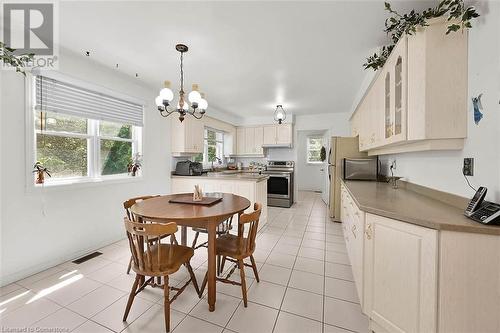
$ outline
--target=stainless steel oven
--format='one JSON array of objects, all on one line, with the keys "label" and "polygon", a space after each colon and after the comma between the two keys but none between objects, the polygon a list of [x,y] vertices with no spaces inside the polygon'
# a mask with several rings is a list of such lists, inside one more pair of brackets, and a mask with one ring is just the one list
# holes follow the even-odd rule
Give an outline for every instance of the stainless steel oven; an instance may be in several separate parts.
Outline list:
[{"label": "stainless steel oven", "polygon": [[267,170],[263,172],[269,176],[267,183],[268,199],[268,206],[284,207],[288,208],[292,206],[293,202],[293,195],[294,189],[293,185],[294,169],[294,161],[268,161]]}]

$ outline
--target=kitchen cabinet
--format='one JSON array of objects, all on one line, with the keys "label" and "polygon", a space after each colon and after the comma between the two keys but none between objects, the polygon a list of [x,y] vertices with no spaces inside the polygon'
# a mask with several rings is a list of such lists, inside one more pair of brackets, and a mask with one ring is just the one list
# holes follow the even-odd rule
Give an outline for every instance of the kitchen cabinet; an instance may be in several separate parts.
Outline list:
[{"label": "kitchen cabinet", "polygon": [[237,155],[248,156],[256,155],[261,157],[263,154],[263,146],[262,148],[263,140],[263,127],[237,127]]},{"label": "kitchen cabinet", "polygon": [[[465,332],[500,332],[500,326],[500,282],[498,275],[500,268],[500,233],[494,228],[475,232],[461,231],[462,226],[475,227],[459,221],[449,230],[441,207],[428,207],[429,200],[420,192],[412,194],[411,190],[401,189],[395,191],[387,184],[359,185],[366,182],[347,182],[341,184],[341,212],[342,228],[353,275],[363,312],[369,317],[369,330],[377,333],[394,332]],[[406,205],[402,218],[414,219],[418,216],[416,224],[378,215],[383,214],[390,216],[401,214],[402,210],[393,207],[405,205],[403,199],[412,205],[406,214]],[[449,220],[465,219],[454,205],[449,205]],[[426,214],[423,209],[431,209]],[[377,195],[380,202],[374,200]]]},{"label": "kitchen cabinet", "polygon": [[293,141],[293,128],[292,124],[278,124],[274,125],[268,125],[264,126],[263,131],[263,143],[264,147],[292,147]]},{"label": "kitchen cabinet", "polygon": [[468,38],[467,31],[445,35],[449,23],[445,19],[431,19],[427,27],[417,29],[416,33],[401,38],[383,67],[378,72],[350,119],[352,135],[360,135],[360,150],[367,151],[369,155],[388,154],[402,152],[434,150],[455,150],[463,148],[464,140],[467,136]]},{"label": "kitchen cabinet", "polygon": [[246,150],[245,141],[245,128],[238,127],[236,130],[237,136],[237,147],[236,154],[241,154],[245,152]]},{"label": "kitchen cabinet", "polygon": [[173,156],[182,156],[198,154],[203,152],[204,130],[204,123],[200,120],[196,119],[193,117],[186,117],[183,122],[179,122],[178,118],[172,116],[171,121],[171,148]]},{"label": "kitchen cabinet", "polygon": [[344,238],[346,242],[347,251],[351,265],[355,283],[356,290],[362,307],[364,303],[363,296],[363,278],[364,250],[363,252],[364,244],[363,237],[365,218],[365,213],[359,210],[351,196],[348,193],[343,184],[341,187],[341,218],[343,229]]},{"label": "kitchen cabinet", "polygon": [[365,260],[364,271],[364,311],[371,319],[376,327],[375,331],[400,332],[436,332],[437,328],[437,257],[438,231],[366,213],[364,249]]},{"label": "kitchen cabinet", "polygon": [[[171,193],[192,193],[195,185],[199,185],[205,193],[210,192],[219,192],[230,193],[242,196],[250,200],[251,205],[244,213],[251,213],[255,202],[258,202],[262,204],[262,208],[261,217],[259,223],[259,230],[267,221],[267,180],[265,179],[259,181],[253,180],[236,179],[212,177],[194,176],[177,177],[173,176],[171,179]],[[233,228],[237,223],[237,218],[233,222]]]}]

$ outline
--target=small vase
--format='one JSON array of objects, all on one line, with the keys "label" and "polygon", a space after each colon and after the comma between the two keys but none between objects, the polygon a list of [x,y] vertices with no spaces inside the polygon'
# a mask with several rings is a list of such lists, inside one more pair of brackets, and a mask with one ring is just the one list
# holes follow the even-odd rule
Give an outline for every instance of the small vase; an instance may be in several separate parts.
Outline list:
[{"label": "small vase", "polygon": [[37,174],[35,183],[38,184],[44,184],[44,172],[42,171],[38,171]]}]

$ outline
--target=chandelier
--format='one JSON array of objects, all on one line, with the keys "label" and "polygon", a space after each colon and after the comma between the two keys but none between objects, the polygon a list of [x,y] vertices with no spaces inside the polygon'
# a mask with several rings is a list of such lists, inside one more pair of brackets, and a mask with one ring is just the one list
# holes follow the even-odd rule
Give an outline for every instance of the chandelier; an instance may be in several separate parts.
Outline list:
[{"label": "chandelier", "polygon": [[188,100],[185,99],[184,84],[183,59],[184,53],[188,51],[188,47],[183,44],[177,44],[175,48],[180,54],[180,85],[179,98],[176,108],[169,107],[174,96],[172,91],[170,88],[170,81],[164,81],[164,88],[160,90],[159,96],[156,97],[155,102],[162,117],[167,117],[176,111],[179,115],[179,120],[182,122],[187,114],[191,115],[197,119],[201,119],[205,113],[208,106],[208,104],[204,97],[205,96],[198,91],[198,85],[194,84],[192,86],[192,90],[188,95]]},{"label": "chandelier", "polygon": [[282,106],[283,105],[277,105],[276,108],[274,115],[274,120],[278,122],[280,125],[286,118],[286,114]]}]

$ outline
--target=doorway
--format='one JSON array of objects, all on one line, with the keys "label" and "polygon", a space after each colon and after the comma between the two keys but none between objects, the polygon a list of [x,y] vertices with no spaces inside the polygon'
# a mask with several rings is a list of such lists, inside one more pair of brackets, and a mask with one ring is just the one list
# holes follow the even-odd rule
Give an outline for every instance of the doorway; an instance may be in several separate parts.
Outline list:
[{"label": "doorway", "polygon": [[296,178],[297,186],[299,191],[313,191],[321,193],[322,198],[328,191],[328,189],[325,183],[325,178],[327,178],[326,167],[327,160],[321,161],[320,156],[322,146],[327,152],[326,131],[324,130],[320,131],[314,130],[299,130],[297,133],[297,149]]}]

